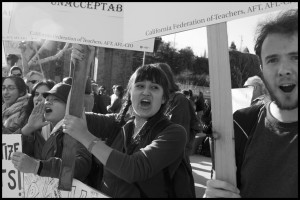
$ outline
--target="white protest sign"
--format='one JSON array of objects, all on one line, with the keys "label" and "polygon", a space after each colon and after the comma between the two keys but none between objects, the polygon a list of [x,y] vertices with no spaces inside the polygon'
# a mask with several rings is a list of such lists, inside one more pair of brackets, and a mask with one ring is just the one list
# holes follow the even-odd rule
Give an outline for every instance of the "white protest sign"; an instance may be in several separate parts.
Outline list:
[{"label": "white protest sign", "polygon": [[253,88],[251,87],[249,88],[236,88],[231,90],[232,98],[232,108],[233,114],[236,110],[248,107],[251,105],[251,101],[253,93]]},{"label": "white protest sign", "polygon": [[11,16],[12,12],[13,4],[12,2],[2,2],[2,40],[11,41],[35,41],[39,39],[33,36],[22,34],[23,35],[12,34],[8,34],[9,24],[10,24]]},{"label": "white protest sign", "polygon": [[154,44],[154,39],[150,39],[142,41],[130,43],[123,43],[123,18],[124,8],[123,3],[115,3],[111,2],[107,3],[101,2],[33,2],[23,2],[21,3],[14,3],[11,20],[9,21],[8,33],[18,35],[28,35],[44,39],[71,43],[75,43],[110,48],[131,50],[153,52]]},{"label": "white protest sign", "polygon": [[109,197],[105,195],[86,185],[79,181],[80,180],[73,179],[72,187],[71,191],[58,190],[58,185],[59,179],[55,178],[45,177],[41,177],[36,175],[30,174],[24,174],[24,182],[25,198],[107,198]]},{"label": "white protest sign", "polygon": [[21,136],[20,134],[2,134],[2,197],[11,198],[17,198],[24,197],[23,188],[24,188],[23,179],[23,173],[22,173],[17,170],[16,170],[11,161],[12,153],[18,151],[22,151],[22,147]]},{"label": "white protest sign", "polygon": [[[294,8],[298,7],[298,2],[186,2],[140,2],[131,2],[129,3],[124,3],[124,41],[128,42],[137,41],[184,31],[210,25],[259,14],[270,12],[278,10]],[[135,19],[140,19],[138,24]]]}]

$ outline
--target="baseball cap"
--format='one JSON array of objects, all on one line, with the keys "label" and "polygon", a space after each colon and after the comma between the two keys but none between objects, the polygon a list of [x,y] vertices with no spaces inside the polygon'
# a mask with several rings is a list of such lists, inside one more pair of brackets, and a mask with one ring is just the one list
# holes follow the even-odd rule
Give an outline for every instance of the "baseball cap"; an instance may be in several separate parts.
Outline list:
[{"label": "baseball cap", "polygon": [[63,83],[59,83],[57,84],[49,91],[43,93],[43,97],[45,98],[49,95],[51,94],[51,95],[55,96],[60,99],[65,103],[67,103],[68,95],[71,88],[71,85]]}]

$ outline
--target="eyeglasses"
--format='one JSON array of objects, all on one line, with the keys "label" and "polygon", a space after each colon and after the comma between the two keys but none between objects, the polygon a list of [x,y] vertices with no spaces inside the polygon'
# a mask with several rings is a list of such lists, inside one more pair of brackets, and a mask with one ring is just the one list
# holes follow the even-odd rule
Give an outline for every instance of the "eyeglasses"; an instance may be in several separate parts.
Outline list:
[{"label": "eyeglasses", "polygon": [[31,83],[34,84],[38,82],[38,80],[37,80],[29,80],[31,81],[26,81]]},{"label": "eyeglasses", "polygon": [[8,92],[9,90],[9,92],[14,90],[17,88],[15,87],[10,85],[6,87],[4,86],[2,86],[2,91],[5,91],[6,88]]}]

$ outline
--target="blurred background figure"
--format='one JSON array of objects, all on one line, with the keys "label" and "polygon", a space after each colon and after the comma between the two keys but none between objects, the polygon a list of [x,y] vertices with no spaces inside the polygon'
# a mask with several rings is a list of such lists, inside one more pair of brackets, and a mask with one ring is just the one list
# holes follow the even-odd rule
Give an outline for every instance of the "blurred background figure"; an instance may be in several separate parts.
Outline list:
[{"label": "blurred background figure", "polygon": [[10,68],[14,66],[17,66],[18,60],[19,62],[19,57],[17,55],[13,54],[9,54],[6,58],[7,62],[7,64]]},{"label": "blurred background figure", "polygon": [[38,82],[43,80],[44,78],[43,74],[37,71],[31,71],[27,73],[27,74],[24,78],[25,81],[28,87],[29,91],[29,93],[31,93],[33,86],[34,85]]},{"label": "blurred background figure", "polygon": [[122,86],[120,85],[114,85],[113,88],[113,95],[111,95],[111,104],[107,106],[107,111],[110,113],[119,113],[120,110],[122,105],[122,99],[124,94],[124,90]]},{"label": "blurred background figure", "polygon": [[[94,105],[92,111],[92,112],[96,113],[105,114],[107,113],[106,106],[104,102],[104,96],[98,93],[98,84],[94,83],[92,83],[92,90],[94,98]],[[107,96],[109,99],[109,100],[111,99]]]},{"label": "blurred background figure", "polygon": [[7,65],[6,66],[2,66],[2,77],[6,77],[9,76],[10,70],[13,66],[17,66],[16,64],[18,63],[19,57],[17,55],[13,54],[9,54],[8,56],[7,54],[6,61]]},{"label": "blurred background figure", "polygon": [[199,90],[199,95],[195,101],[196,109],[196,113],[199,120],[201,120],[202,114],[203,116],[204,108],[204,97],[202,92],[200,91]]},{"label": "blurred background figure", "polygon": [[107,93],[106,87],[104,86],[100,86],[98,92],[99,96],[100,94],[102,98],[105,106],[105,108],[109,105],[110,105],[111,100],[109,95]]},{"label": "blurred background figure", "polygon": [[269,99],[266,97],[267,91],[265,85],[262,80],[259,76],[255,75],[256,76],[249,77],[244,84],[244,87],[252,87],[253,89],[253,93],[251,101],[251,105],[252,105],[260,103],[264,103]]},{"label": "blurred background figure", "polygon": [[12,66],[14,67],[11,67],[9,74],[9,76],[17,76],[23,78],[23,74],[22,69],[17,66]]},{"label": "blurred background figure", "polygon": [[194,98],[191,98],[191,94],[190,91],[192,90],[183,90],[182,93],[187,97],[185,98],[189,99],[190,103],[191,103],[193,108],[194,108],[194,112],[196,110],[196,106],[193,100],[192,99]]}]

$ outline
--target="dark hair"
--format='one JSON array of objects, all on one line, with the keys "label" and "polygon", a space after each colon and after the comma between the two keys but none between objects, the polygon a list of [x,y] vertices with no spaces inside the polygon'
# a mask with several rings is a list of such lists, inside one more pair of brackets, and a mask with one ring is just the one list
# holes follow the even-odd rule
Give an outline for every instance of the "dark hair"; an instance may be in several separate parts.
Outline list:
[{"label": "dark hair", "polygon": [[19,57],[17,55],[13,54],[9,54],[6,58],[7,62],[8,61],[10,60],[11,62],[11,66],[14,66],[16,62],[17,63],[19,59]]},{"label": "dark hair", "polygon": [[193,97],[193,93],[191,89],[188,90],[189,92],[190,97]]},{"label": "dark hair", "polygon": [[28,101],[28,104],[26,108],[26,116],[28,116],[29,117],[34,107],[34,103],[33,101],[35,94],[35,93],[38,87],[43,86],[45,86],[49,88],[50,91],[56,83],[56,82],[50,79],[46,80],[44,80],[36,83],[33,87],[31,93],[31,95]]},{"label": "dark hair", "polygon": [[121,85],[117,85],[116,84],[115,89],[119,91],[119,96],[118,96],[121,100],[123,97],[124,93],[124,89]]},{"label": "dark hair", "polygon": [[187,96],[190,96],[190,94],[188,90],[183,90],[182,93]]},{"label": "dark hair", "polygon": [[22,76],[23,73],[21,68],[17,66],[12,66],[14,67],[11,67],[10,71],[10,75],[14,75],[12,73],[12,71],[19,70]]},{"label": "dark hair", "polygon": [[3,84],[4,80],[9,79],[10,79],[15,83],[19,93],[20,97],[25,95],[27,92],[27,88],[25,87],[27,87],[24,80],[20,77],[16,76],[7,76],[9,77],[4,77],[2,84]]},{"label": "dark hair", "polygon": [[179,86],[175,83],[175,79],[172,71],[170,66],[166,63],[155,63],[154,65],[162,70],[164,70],[162,71],[166,74],[169,84],[169,92],[172,93],[177,91],[181,91],[180,90]]},{"label": "dark hair", "polygon": [[266,37],[270,34],[277,33],[282,34],[293,35],[294,33],[298,33],[298,9],[293,9],[285,12],[275,18],[275,19],[261,23],[258,26],[256,33],[256,40],[255,47],[254,49],[257,56],[259,56],[259,57],[261,61],[261,51],[263,43]]},{"label": "dark hair", "polygon": [[130,96],[130,92],[132,87],[136,82],[148,80],[160,85],[163,89],[163,96],[165,100],[165,102],[161,107],[157,114],[150,118],[152,118],[164,112],[165,109],[169,99],[169,84],[168,79],[164,71],[157,67],[153,64],[149,64],[138,67],[136,70],[132,75],[129,80],[128,83],[125,96],[124,98],[125,102],[117,118],[117,122],[118,120],[122,126],[125,122],[124,118],[131,104]]}]

